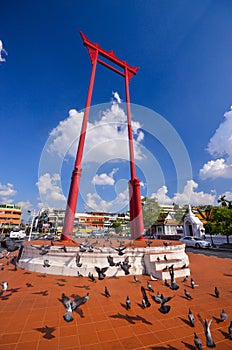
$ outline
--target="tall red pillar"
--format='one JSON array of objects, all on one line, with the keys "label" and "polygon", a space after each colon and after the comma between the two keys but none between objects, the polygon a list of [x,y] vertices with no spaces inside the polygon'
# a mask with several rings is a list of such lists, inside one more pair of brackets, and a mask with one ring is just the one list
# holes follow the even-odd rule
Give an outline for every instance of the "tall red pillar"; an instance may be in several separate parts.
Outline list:
[{"label": "tall red pillar", "polygon": [[[84,34],[80,32],[84,44],[88,50],[92,65],[92,69],[88,91],[80,138],[74,168],[72,175],[66,210],[64,222],[61,239],[66,240],[71,240],[78,196],[80,183],[81,171],[81,164],[83,153],[85,139],[92,94],[96,69],[97,63],[99,63],[124,77],[125,79],[126,99],[127,111],[128,131],[130,162],[131,179],[129,182],[130,210],[130,220],[131,238],[136,239],[141,237],[144,231],[141,200],[140,191],[140,181],[136,176],[134,157],[133,142],[130,108],[129,81],[136,73],[139,68],[130,66],[124,61],[117,58],[113,51],[108,52],[104,50],[97,44],[95,44],[88,40]],[[98,57],[101,56],[123,69],[123,71],[116,68]]]}]

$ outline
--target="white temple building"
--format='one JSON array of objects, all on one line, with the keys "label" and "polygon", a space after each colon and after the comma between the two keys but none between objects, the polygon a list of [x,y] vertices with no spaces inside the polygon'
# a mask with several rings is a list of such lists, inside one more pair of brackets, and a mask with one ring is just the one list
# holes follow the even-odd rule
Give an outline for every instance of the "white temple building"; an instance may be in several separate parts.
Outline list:
[{"label": "white temple building", "polygon": [[194,214],[192,211],[191,207],[189,204],[189,209],[187,215],[185,216],[183,225],[184,229],[184,236],[191,236],[200,237],[204,238],[205,234],[205,230],[203,224],[200,219],[196,216]]}]

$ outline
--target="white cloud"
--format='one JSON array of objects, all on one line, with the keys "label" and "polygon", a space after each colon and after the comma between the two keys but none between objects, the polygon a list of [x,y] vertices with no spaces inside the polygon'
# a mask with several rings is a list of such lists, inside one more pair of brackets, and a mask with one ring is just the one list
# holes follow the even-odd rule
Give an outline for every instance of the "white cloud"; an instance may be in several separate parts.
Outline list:
[{"label": "white cloud", "polygon": [[13,201],[12,197],[14,197],[15,196],[17,192],[14,188],[14,185],[10,183],[8,183],[5,185],[0,183],[0,201],[3,203],[12,203]]},{"label": "white cloud", "polygon": [[54,174],[52,175],[48,173],[45,174],[41,176],[36,184],[38,187],[41,196],[43,200],[42,201],[42,206],[53,206],[52,203],[62,202],[65,203],[66,199],[62,192],[60,184],[60,175],[58,174]]},{"label": "white cloud", "polygon": [[112,201],[106,201],[100,197],[97,193],[88,193],[86,197],[86,206],[94,210],[101,211],[118,212],[123,211],[126,206],[128,206],[129,201],[129,197],[128,188],[127,189],[117,194],[117,198]]},{"label": "white cloud", "polygon": [[120,104],[122,101],[122,100],[119,95],[118,92],[112,92],[113,96],[115,102]]},{"label": "white cloud", "polygon": [[[129,159],[128,135],[127,122],[127,117],[123,109],[116,102],[111,104],[108,108],[101,112],[100,119],[92,123],[88,121],[84,150],[83,162],[95,162],[100,163],[105,161],[105,159]],[[62,158],[67,154],[73,157],[76,157],[77,145],[80,134],[83,117],[83,113],[73,109],[69,111],[68,118],[60,122],[58,126],[51,131],[50,136],[50,144],[48,148],[49,152],[52,152]],[[134,143],[134,153],[135,159],[142,159],[144,156],[139,143],[143,140],[144,135],[140,129],[141,127],[140,123],[132,121],[133,135],[137,142]],[[91,110],[95,110],[93,106]],[[99,110],[95,113],[99,114]]]},{"label": "white cloud", "polygon": [[195,205],[209,205],[209,204],[213,205],[215,201],[216,194],[214,193],[205,193],[202,191],[198,192],[194,191],[198,188],[198,184],[194,181],[192,180],[188,180],[186,184],[182,193],[176,193],[172,198],[167,196],[168,190],[166,186],[162,186],[157,192],[152,194],[151,196],[152,198],[156,198],[159,204],[170,204],[175,203],[179,205],[184,205],[188,204]]},{"label": "white cloud", "polygon": [[33,206],[31,202],[29,201],[19,201],[19,202],[15,204],[18,206],[20,206],[23,211],[25,211],[32,210],[33,208]]},{"label": "white cloud", "polygon": [[201,179],[206,180],[204,179],[210,178],[215,179],[221,177],[227,178],[231,178],[232,176],[232,164],[227,164],[226,160],[223,158],[219,158],[219,159],[208,161],[200,170],[199,174]]},{"label": "white cloud", "polygon": [[114,174],[119,170],[117,169],[113,169],[109,174],[103,173],[99,174],[101,175],[96,174],[93,179],[92,182],[93,184],[98,185],[108,185],[113,186],[115,182],[114,177],[113,179]]},{"label": "white cloud", "polygon": [[207,151],[213,156],[218,158],[214,160],[211,160],[204,164],[202,168],[199,173],[201,179],[213,178],[213,179],[221,177],[224,178],[232,178],[232,110],[224,114],[224,119],[210,140],[207,147]]},{"label": "white cloud", "polygon": [[5,56],[9,55],[8,54],[7,52],[3,47],[3,43],[1,39],[0,42],[0,62],[4,62],[6,61]]}]

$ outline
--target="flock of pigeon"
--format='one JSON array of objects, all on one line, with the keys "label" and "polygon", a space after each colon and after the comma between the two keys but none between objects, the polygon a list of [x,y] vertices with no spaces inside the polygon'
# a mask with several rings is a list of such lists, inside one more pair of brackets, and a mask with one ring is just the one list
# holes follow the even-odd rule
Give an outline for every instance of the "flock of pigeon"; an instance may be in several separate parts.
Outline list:
[{"label": "flock of pigeon", "polygon": [[[147,284],[145,288],[142,284],[140,288],[141,294],[141,306],[143,309],[150,308],[152,304],[151,301],[159,305],[158,311],[163,314],[168,314],[171,309],[170,301],[177,295],[167,296],[166,297],[160,292],[155,293],[154,289],[151,282],[157,280],[154,276],[151,275],[151,281],[147,280]],[[86,303],[89,299],[89,293],[83,296],[74,295],[71,299],[63,291],[60,301],[63,305],[65,309],[65,314],[62,316],[67,323],[73,321],[73,312]],[[99,281],[105,280],[106,272],[110,267],[118,266],[124,271],[125,275],[130,275],[130,270],[129,257],[126,256],[123,261],[115,262],[112,256],[108,254],[107,258],[108,266],[101,268],[95,265],[95,268]],[[14,266],[14,270],[17,271],[18,256],[12,253],[21,248],[9,239],[6,244],[0,248],[0,260],[4,258],[8,260],[7,264],[11,264]],[[211,348],[215,348],[216,346],[212,336],[210,326],[215,317],[212,317],[210,320],[202,318],[200,314],[196,315],[202,325],[204,330],[206,347]],[[80,252],[81,253],[94,251],[98,242],[91,243],[87,242],[79,244],[79,252],[77,252],[75,257],[76,261],[76,267],[82,267]],[[174,276],[174,265],[168,266],[167,264],[166,269],[170,274],[170,284],[165,278],[164,282],[164,286],[168,287],[170,290],[175,291],[179,289],[179,285],[176,282]],[[32,245],[35,249],[39,249],[41,255],[46,255],[49,251],[50,247],[55,244],[51,240],[51,244],[41,245],[42,246]],[[189,307],[187,316],[189,321],[189,325],[193,328],[195,327],[195,317],[190,307]],[[202,348],[202,342],[195,331],[193,334],[193,338],[196,349],[201,350]],[[2,296],[8,291],[8,282],[3,280],[0,284],[1,287],[0,296]],[[125,254],[126,247],[121,243],[119,247],[111,247],[118,252],[119,257]],[[223,322],[227,320],[228,316],[224,308],[222,309],[218,321]],[[190,301],[193,298],[190,292],[185,288],[183,288],[183,297]],[[131,301],[129,295],[126,295],[125,306],[126,310],[131,310]],[[105,286],[103,295],[107,298],[111,298],[111,294],[107,286]],[[228,338],[232,340],[232,320],[228,327]],[[48,259],[44,259],[43,267],[48,269],[51,265]],[[93,274],[89,272],[88,277],[90,281],[96,283],[97,281]],[[220,292],[216,285],[214,291],[214,295],[216,298],[220,298]],[[190,281],[190,288],[194,289],[197,285],[191,276]],[[133,275],[134,282],[139,284],[141,282],[137,276]],[[58,247],[65,252],[69,251],[66,246]],[[186,276],[181,282],[188,282],[190,276]],[[4,270],[4,265],[1,263],[1,270]],[[168,260],[165,254],[163,260],[169,261]],[[77,272],[77,276],[82,277],[78,270]]]}]

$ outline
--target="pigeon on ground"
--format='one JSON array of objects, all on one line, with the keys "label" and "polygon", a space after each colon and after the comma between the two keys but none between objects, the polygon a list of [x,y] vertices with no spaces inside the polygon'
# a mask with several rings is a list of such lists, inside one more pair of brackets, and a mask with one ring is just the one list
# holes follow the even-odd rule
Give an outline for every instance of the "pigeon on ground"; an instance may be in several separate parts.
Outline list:
[{"label": "pigeon on ground", "polygon": [[98,278],[99,280],[103,280],[105,277],[106,276],[105,273],[108,269],[109,267],[100,268],[96,266],[95,265],[95,269],[98,274]]},{"label": "pigeon on ground", "polygon": [[163,242],[163,245],[166,247],[170,245],[170,242]]},{"label": "pigeon on ground", "polygon": [[220,314],[220,320],[221,322],[225,321],[228,317],[228,316],[224,309],[223,308]]},{"label": "pigeon on ground", "polygon": [[176,280],[172,281],[170,285],[170,289],[174,290],[178,290],[179,289],[179,285],[174,281]]},{"label": "pigeon on ground", "polygon": [[167,302],[173,297],[169,297],[165,298],[162,298],[161,305],[158,310],[162,313],[165,314],[169,313],[169,312],[171,308],[171,306],[166,304],[166,302]]},{"label": "pigeon on ground", "polygon": [[183,282],[187,282],[188,280],[188,276],[185,276],[183,280],[181,281]]},{"label": "pigeon on ground", "polygon": [[167,265],[161,270],[163,271],[167,271],[168,270],[168,266]]},{"label": "pigeon on ground", "polygon": [[191,284],[192,289],[194,289],[195,285],[195,283],[193,279],[191,278],[190,282]]},{"label": "pigeon on ground", "polygon": [[6,281],[2,282],[0,284],[2,287],[1,293],[6,292],[8,287],[8,282]]},{"label": "pigeon on ground", "polygon": [[170,285],[167,280],[166,278],[164,281],[164,286],[170,287]]},{"label": "pigeon on ground", "polygon": [[202,343],[200,339],[197,335],[195,331],[194,334],[194,343],[197,349],[198,350],[202,350]]},{"label": "pigeon on ground", "polygon": [[49,260],[47,259],[45,259],[43,265],[43,267],[50,267]]},{"label": "pigeon on ground", "polygon": [[181,269],[185,269],[186,268],[186,264],[182,265]]},{"label": "pigeon on ground", "polygon": [[213,318],[208,321],[207,319],[203,320],[201,316],[198,313],[198,317],[203,326],[206,339],[206,346],[210,348],[215,348],[216,346],[212,338],[212,337],[211,333],[210,328]]},{"label": "pigeon on ground", "polygon": [[110,297],[110,293],[107,287],[105,285],[105,288],[104,293],[107,298]]},{"label": "pigeon on ground", "polygon": [[78,270],[77,273],[77,277],[83,277],[83,276]]},{"label": "pigeon on ground", "polygon": [[190,324],[191,327],[194,327],[194,316],[190,308],[189,307],[188,317]]},{"label": "pigeon on ground", "polygon": [[88,275],[88,276],[92,282],[96,283],[96,280],[93,274],[89,272]]},{"label": "pigeon on ground", "polygon": [[229,326],[228,329],[229,339],[231,339],[232,341],[232,321],[231,321]]},{"label": "pigeon on ground", "polygon": [[154,293],[154,289],[153,289],[151,284],[148,280],[147,283],[147,287],[148,291],[149,291]]},{"label": "pigeon on ground", "polygon": [[126,308],[127,310],[131,309],[131,302],[129,296],[127,296],[126,301]]},{"label": "pigeon on ground", "polygon": [[68,251],[65,245],[63,245],[63,246],[58,249],[65,251],[64,252],[66,253]]},{"label": "pigeon on ground", "polygon": [[35,246],[33,245],[31,246],[37,249],[41,251],[40,252],[39,254],[41,255],[45,255],[49,252],[50,246],[50,245]]},{"label": "pigeon on ground", "polygon": [[189,292],[185,289],[184,290],[185,297],[189,300],[193,298],[192,297]]},{"label": "pigeon on ground", "polygon": [[151,297],[156,303],[161,304],[162,303],[163,295],[162,294],[158,292],[156,295],[152,295]]},{"label": "pigeon on ground", "polygon": [[85,247],[82,243],[79,245],[79,251],[82,252],[86,252],[87,249]]},{"label": "pigeon on ground", "polygon": [[147,308],[151,306],[151,304],[149,300],[148,299],[145,288],[142,286],[141,285],[142,299],[142,304],[144,308]]},{"label": "pigeon on ground", "polygon": [[217,287],[215,286],[214,292],[217,299],[218,297],[219,299],[220,293]]},{"label": "pigeon on ground", "polygon": [[110,267],[111,265],[111,267],[115,266],[115,264],[113,260],[113,257],[109,255],[108,257],[107,255],[107,259]]},{"label": "pigeon on ground", "polygon": [[160,258],[158,256],[157,259],[158,263],[160,260]]},{"label": "pigeon on ground", "polygon": [[164,260],[167,261],[168,261],[166,254],[164,256]]},{"label": "pigeon on ground", "polygon": [[134,277],[133,277],[135,282],[137,283],[141,283],[139,279],[134,275]]},{"label": "pigeon on ground", "polygon": [[121,256],[124,254],[124,250],[128,247],[123,246],[125,247],[120,247],[116,248],[112,247],[114,250],[118,251],[118,255]]},{"label": "pigeon on ground", "polygon": [[76,259],[75,257],[76,261],[76,265],[77,267],[81,267],[82,265],[82,263],[80,263],[80,258],[81,258],[78,252],[76,254]]}]

